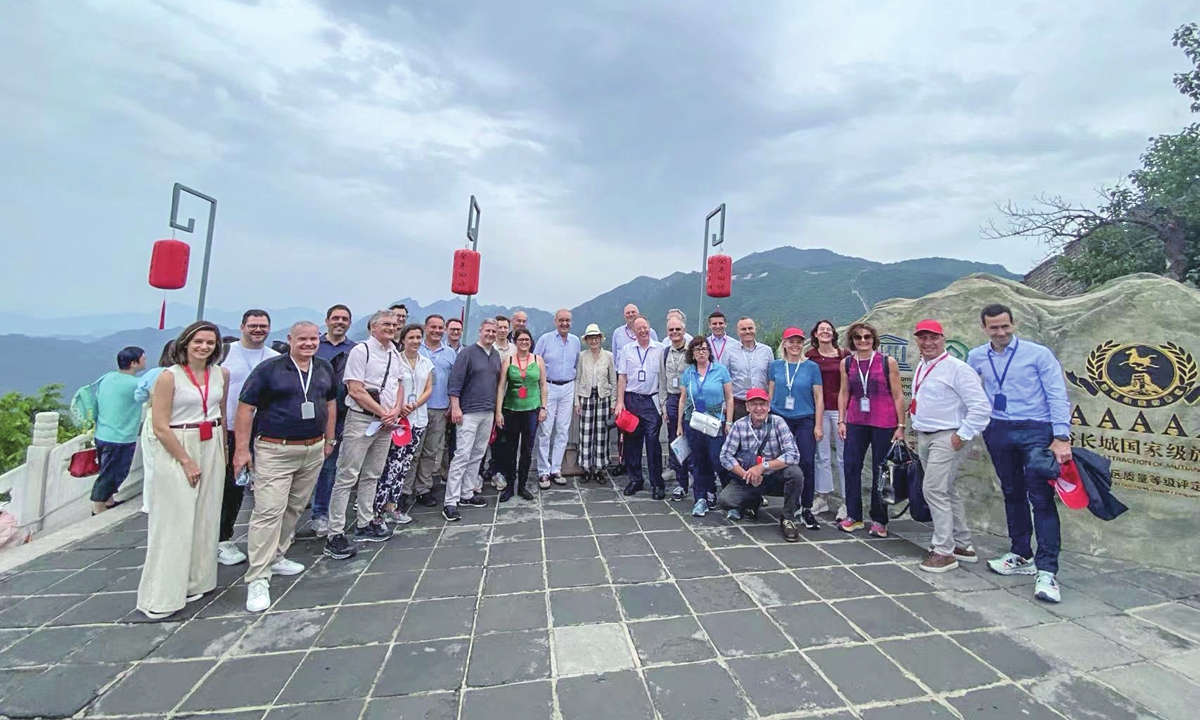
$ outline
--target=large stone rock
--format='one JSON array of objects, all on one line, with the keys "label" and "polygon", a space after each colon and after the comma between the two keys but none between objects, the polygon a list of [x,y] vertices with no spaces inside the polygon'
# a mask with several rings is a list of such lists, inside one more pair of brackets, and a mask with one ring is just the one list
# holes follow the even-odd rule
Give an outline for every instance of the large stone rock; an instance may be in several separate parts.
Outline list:
[{"label": "large stone rock", "polygon": [[[1060,504],[1065,549],[1194,571],[1200,556],[1200,406],[1200,291],[1154,275],[1138,274],[1116,280],[1084,295],[1067,298],[1052,297],[1015,282],[988,275],[972,275],[924,298],[891,300],[880,303],[865,317],[883,336],[884,350],[899,359],[907,393],[919,354],[911,333],[917,320],[934,317],[945,325],[949,349],[962,358],[970,348],[988,342],[978,317],[981,307],[997,301],[1014,309],[1018,335],[1052,347],[1067,374],[1073,421],[1073,445],[1094,449],[1112,460],[1117,495],[1131,510],[1113,522],[1102,522],[1085,510],[1072,512]],[[970,443],[958,482],[974,529],[1007,535],[1002,496],[982,439]]]}]

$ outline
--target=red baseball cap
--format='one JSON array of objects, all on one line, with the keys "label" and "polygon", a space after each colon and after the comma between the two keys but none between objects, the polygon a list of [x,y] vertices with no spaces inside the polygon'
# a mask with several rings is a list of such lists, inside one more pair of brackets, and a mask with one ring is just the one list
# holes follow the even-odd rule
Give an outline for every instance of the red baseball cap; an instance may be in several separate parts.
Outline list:
[{"label": "red baseball cap", "polygon": [[765,389],[759,388],[752,388],[747,391],[746,398],[747,402],[751,400],[760,400],[769,401],[769,397]]},{"label": "red baseball cap", "polygon": [[935,320],[930,319],[926,319],[918,322],[915,329],[914,334],[918,334],[924,332],[928,332],[940,335],[944,335],[945,334],[941,323]]},{"label": "red baseball cap", "polygon": [[783,331],[782,338],[785,340],[794,337],[805,338],[804,332],[800,329],[796,327],[790,327]]}]

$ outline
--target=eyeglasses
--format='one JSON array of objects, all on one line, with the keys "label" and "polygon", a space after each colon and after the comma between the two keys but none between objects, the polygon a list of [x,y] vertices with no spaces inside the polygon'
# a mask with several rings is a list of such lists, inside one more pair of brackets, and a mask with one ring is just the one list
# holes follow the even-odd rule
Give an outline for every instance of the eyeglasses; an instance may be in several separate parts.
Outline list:
[{"label": "eyeglasses", "polygon": [[857,341],[862,340],[873,340],[874,336],[870,334],[857,334],[852,338]]},{"label": "eyeglasses", "polygon": [[680,328],[668,328],[668,332],[671,333],[682,333],[684,329]]},{"label": "eyeglasses", "polygon": [[398,327],[398,323],[379,322],[378,325],[384,328],[394,328]]}]

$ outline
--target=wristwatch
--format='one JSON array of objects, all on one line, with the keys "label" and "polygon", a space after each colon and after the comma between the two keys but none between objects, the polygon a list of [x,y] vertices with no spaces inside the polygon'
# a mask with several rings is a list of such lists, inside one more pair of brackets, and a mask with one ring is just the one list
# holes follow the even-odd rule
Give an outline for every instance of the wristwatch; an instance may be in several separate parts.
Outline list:
[{"label": "wristwatch", "polygon": [[1053,439],[1065,442],[1070,442],[1070,435],[1055,435]]},{"label": "wristwatch", "polygon": [[336,447],[338,443],[338,439],[334,438],[335,439],[326,439],[326,444],[330,446]]}]

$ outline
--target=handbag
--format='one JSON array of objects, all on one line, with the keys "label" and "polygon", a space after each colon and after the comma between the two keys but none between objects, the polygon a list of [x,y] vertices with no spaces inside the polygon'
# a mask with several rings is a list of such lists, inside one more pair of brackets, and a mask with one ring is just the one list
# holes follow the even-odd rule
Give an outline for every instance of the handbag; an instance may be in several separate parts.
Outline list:
[{"label": "handbag", "polygon": [[722,420],[705,413],[697,412],[693,412],[689,421],[689,427],[709,437],[717,437],[720,433],[722,425]]},{"label": "handbag", "polygon": [[69,474],[73,477],[82,478],[93,476],[99,473],[100,467],[98,456],[98,450],[94,447],[89,447],[78,451],[72,454],[69,464],[68,469]]}]

